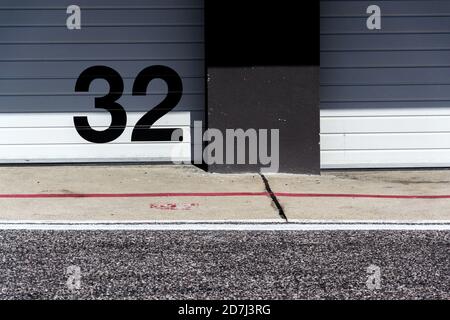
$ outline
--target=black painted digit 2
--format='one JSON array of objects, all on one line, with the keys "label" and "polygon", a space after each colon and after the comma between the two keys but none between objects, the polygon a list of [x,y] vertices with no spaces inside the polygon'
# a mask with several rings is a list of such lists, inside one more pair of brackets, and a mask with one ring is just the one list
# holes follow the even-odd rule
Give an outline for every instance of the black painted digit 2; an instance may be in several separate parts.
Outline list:
[{"label": "black painted digit 2", "polygon": [[[140,72],[135,81],[133,87],[133,95],[136,96],[146,95],[147,88],[150,82],[155,79],[161,79],[165,81],[168,87],[168,93],[165,99],[156,107],[144,115],[137,123],[133,131],[131,141],[183,141],[182,129],[151,129],[151,126],[159,119],[175,108],[182,98],[183,90],[182,80],[178,74],[171,68],[164,66],[151,66]],[[118,138],[125,131],[127,120],[127,116],[125,111],[121,105],[116,102],[122,95],[124,89],[123,80],[120,75],[115,70],[105,66],[97,66],[86,69],[77,80],[75,92],[88,92],[91,82],[96,79],[104,79],[110,84],[110,93],[104,97],[95,99],[95,108],[101,108],[110,112],[112,119],[110,127],[103,131],[98,131],[91,128],[88,121],[87,117],[74,117],[75,128],[82,138],[90,142],[97,143],[106,143],[111,142]]]},{"label": "black painted digit 2", "polygon": [[[133,91],[133,95],[137,96],[146,95],[147,93],[147,88],[150,82],[155,79],[161,79],[166,82],[168,89],[168,93],[166,97],[161,103],[146,114],[137,122],[132,134],[132,141],[169,141],[173,140],[178,141],[182,141],[182,129],[150,129],[155,122],[175,108],[182,98],[183,90],[182,80],[178,74],[171,68],[164,66],[151,66],[141,71],[134,82]],[[176,130],[178,132],[175,136]]]}]

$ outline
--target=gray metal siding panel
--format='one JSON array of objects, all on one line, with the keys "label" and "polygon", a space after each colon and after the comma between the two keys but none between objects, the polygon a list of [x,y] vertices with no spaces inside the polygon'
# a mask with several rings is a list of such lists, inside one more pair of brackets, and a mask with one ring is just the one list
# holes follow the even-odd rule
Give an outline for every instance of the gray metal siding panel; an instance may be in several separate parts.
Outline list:
[{"label": "gray metal siding panel", "polygon": [[157,59],[184,60],[189,59],[202,59],[203,51],[203,45],[195,44],[137,44],[133,43],[115,44],[69,44],[55,45],[51,44],[35,45],[0,45],[0,61],[39,61],[68,60],[91,60],[102,59],[105,61],[117,59],[132,60],[144,60],[149,57],[153,57]]},{"label": "gray metal siding panel", "polygon": [[[449,17],[444,16],[440,16],[426,17],[414,16],[412,20],[410,15],[409,17],[383,15],[383,33],[387,34],[394,33],[400,33],[404,34],[413,33],[435,33],[446,32],[450,23]],[[361,33],[365,33],[365,29],[367,16],[362,17],[340,18],[322,18],[322,22],[321,25],[323,34],[338,34]],[[336,19],[339,19],[339,24],[336,24]],[[383,5],[384,11],[387,10]]]},{"label": "gray metal siding panel", "polygon": [[351,51],[351,55],[349,52],[322,52],[322,60],[323,62],[322,69],[333,68],[333,69],[344,68],[403,68],[404,72],[406,67],[413,68],[434,67],[450,67],[449,52],[444,50],[438,51],[392,51],[388,50],[383,52],[373,52]]},{"label": "gray metal siding panel", "polygon": [[[321,1],[321,109],[352,106],[354,108],[374,107],[366,103],[377,102],[378,107],[400,105],[405,108],[414,106],[420,101],[422,106],[432,105],[436,102],[450,102],[449,88],[450,78],[450,1],[337,1]],[[370,30],[366,29],[367,7],[373,4],[380,5],[382,12],[382,30]]]},{"label": "gray metal siding panel", "polygon": [[[146,9],[134,10],[130,9],[114,10],[89,10],[89,7],[83,7],[82,17],[84,26],[94,26],[105,25],[109,26],[120,25],[133,25],[142,24],[146,25],[150,24],[155,25],[180,25],[201,26],[203,19],[203,12],[194,7],[191,9]],[[57,27],[61,25],[61,19],[65,11],[63,7],[61,10],[4,10],[0,11],[0,20],[2,26],[12,26],[16,25],[25,26],[50,26]],[[133,16],[132,22],[128,17]],[[78,4],[78,1],[73,2]]]},{"label": "gray metal siding panel", "polygon": [[345,74],[338,69],[321,69],[321,81],[322,85],[401,85],[420,85],[439,84],[446,85],[450,84],[450,66],[448,67],[442,67],[438,68],[426,67],[402,69],[400,68],[373,68],[369,69],[365,68],[357,69],[355,68],[346,70]]},{"label": "gray metal siding panel", "polygon": [[74,94],[75,81],[84,69],[96,65],[106,65],[115,69],[125,78],[125,93],[119,101],[127,111],[147,111],[154,107],[163,97],[165,85],[157,81],[151,83],[148,97],[134,97],[130,95],[133,80],[140,71],[150,65],[161,64],[174,68],[182,77],[185,91],[182,100],[174,111],[204,110],[204,55],[203,0],[80,0],[75,2],[82,9],[82,30],[66,30],[66,9],[74,1],[58,0],[33,1],[29,0],[2,0],[0,6],[0,113],[21,112],[94,112],[93,103],[93,96],[103,96],[108,89],[107,85],[100,81],[92,83],[90,94]]},{"label": "gray metal siding panel", "polygon": [[[112,43],[123,42],[127,43],[140,42],[154,42],[163,40],[177,42],[195,41],[196,42],[203,41],[204,32],[202,26],[163,26],[153,25],[103,26],[85,26],[85,28],[89,28],[89,32],[68,32],[65,25],[58,27],[40,27],[32,26],[16,27],[2,26],[0,43],[14,43],[18,44],[37,43],[61,44],[68,43]],[[64,11],[60,16],[65,17]]]},{"label": "gray metal siding panel", "polygon": [[[344,51],[348,52],[353,51],[392,51],[396,50],[406,51],[435,50],[437,51],[450,49],[450,34],[423,34],[419,33],[411,34],[387,34],[377,31],[371,31],[367,30],[367,34],[351,34],[321,35],[321,51]],[[365,21],[360,22],[365,25]]]},{"label": "gray metal siding panel", "polygon": [[[44,79],[48,78],[67,79],[77,79],[79,70],[83,70],[93,65],[98,65],[105,64],[105,60],[100,60],[80,61],[56,61],[46,62],[40,61],[0,62],[0,79]],[[125,78],[135,78],[138,73],[142,70],[143,63],[152,64],[164,64],[176,70],[185,77],[196,77],[201,78],[205,76],[204,60],[181,60],[177,61],[159,60],[152,60],[150,57],[149,59],[137,61],[127,61],[111,60],[106,62],[110,68],[121,70],[121,75]]]},{"label": "gray metal siding panel", "polygon": [[[368,1],[330,1],[321,1],[321,164],[323,168],[439,167],[450,166],[450,149],[448,143],[450,124],[445,116],[450,114],[450,1],[429,1],[425,0],[409,1],[394,0]],[[367,30],[366,23],[368,16],[366,9],[371,5],[377,5],[381,8],[382,30]]]},{"label": "gray metal siding panel", "polygon": [[[203,0],[125,0],[77,0],[76,4],[90,10],[103,10],[104,8],[121,10],[125,8],[128,9],[132,8],[137,10],[141,10],[144,8],[155,8],[153,9],[171,8],[175,9],[182,8],[194,8],[203,9]],[[43,0],[39,1],[33,0],[3,0],[0,4],[0,9],[10,10],[21,9],[43,9],[52,10],[65,9],[70,5],[74,4],[74,0]]]},{"label": "gray metal siding panel", "polygon": [[431,15],[435,16],[446,15],[450,15],[450,2],[443,0],[393,0],[381,0],[376,1],[352,0],[348,1],[342,0],[328,0],[326,1],[321,1],[321,16],[326,18],[331,17],[359,17],[366,16],[365,11],[368,6],[376,4],[381,4],[385,11],[384,16],[403,16],[407,15],[412,16],[418,16]]},{"label": "gray metal siding panel", "polygon": [[[58,96],[50,95],[42,96],[24,95],[20,96],[16,95],[14,96],[0,96],[0,106],[5,106],[3,113],[9,113],[48,112],[99,112],[93,106],[94,95],[86,96]],[[125,107],[127,111],[131,112],[148,111],[157,105],[155,104],[162,100],[163,96],[149,95],[145,97],[135,97],[127,95],[117,101]],[[204,110],[204,94],[186,95],[186,93],[174,111],[181,111]]]}]

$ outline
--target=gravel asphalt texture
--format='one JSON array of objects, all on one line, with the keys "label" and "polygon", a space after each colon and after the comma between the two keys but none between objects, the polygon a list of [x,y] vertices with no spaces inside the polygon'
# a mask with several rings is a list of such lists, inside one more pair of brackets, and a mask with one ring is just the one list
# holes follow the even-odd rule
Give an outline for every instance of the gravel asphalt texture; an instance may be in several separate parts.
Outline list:
[{"label": "gravel asphalt texture", "polygon": [[[450,299],[450,231],[329,231],[314,232],[292,231],[54,231],[0,231],[0,299],[360,299]],[[379,266],[381,278],[380,289],[370,290],[366,284],[369,275],[367,268],[372,265]],[[80,269],[80,288],[68,286],[71,265]]]}]

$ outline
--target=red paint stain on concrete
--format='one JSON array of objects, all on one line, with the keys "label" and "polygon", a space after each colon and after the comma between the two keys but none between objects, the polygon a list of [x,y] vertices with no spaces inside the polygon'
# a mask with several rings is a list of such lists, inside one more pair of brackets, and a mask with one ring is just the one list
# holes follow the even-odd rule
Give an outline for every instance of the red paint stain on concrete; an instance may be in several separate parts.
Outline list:
[{"label": "red paint stain on concrete", "polygon": [[199,207],[199,203],[185,203],[181,204],[173,203],[166,203],[160,204],[156,203],[152,203],[151,205],[150,203],[150,209],[164,210],[169,211],[188,211]]}]

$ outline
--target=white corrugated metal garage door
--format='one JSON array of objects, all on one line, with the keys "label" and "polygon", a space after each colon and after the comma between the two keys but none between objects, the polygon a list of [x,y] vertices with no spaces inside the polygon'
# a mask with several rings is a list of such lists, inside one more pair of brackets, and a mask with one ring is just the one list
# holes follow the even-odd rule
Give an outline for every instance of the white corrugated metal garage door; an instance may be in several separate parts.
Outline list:
[{"label": "white corrugated metal garage door", "polygon": [[[450,1],[344,1],[321,1],[321,168],[445,167],[450,167]],[[366,10],[371,5],[378,5],[381,10],[381,30],[368,30],[366,23],[368,16]]]},{"label": "white corrugated metal garage door", "polygon": [[[23,162],[159,161],[190,160],[193,149],[191,130],[194,120],[202,120],[204,116],[204,15],[203,0],[32,0],[1,0],[0,5],[0,163]],[[81,8],[81,30],[69,30],[66,25],[67,7],[74,3]],[[123,80],[123,89],[110,101],[97,101],[97,110],[95,99],[107,95],[110,90],[119,91]],[[170,134],[175,128],[183,131],[183,141],[170,141]],[[78,78],[87,69],[92,79],[85,79],[77,93],[75,89]],[[87,117],[87,122],[82,120],[76,130],[74,117]],[[108,77],[117,87],[111,89],[103,77]],[[167,98],[166,102],[155,113],[155,108]],[[114,116],[104,109],[105,105],[113,110]],[[139,81],[135,78],[145,69]],[[97,133],[112,126],[106,133]],[[141,87],[133,92],[133,85]],[[141,120],[151,110],[150,116]],[[148,124],[155,130],[149,131]],[[89,69],[96,66],[105,67]]]}]

